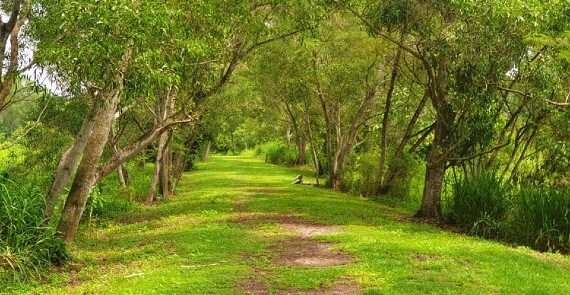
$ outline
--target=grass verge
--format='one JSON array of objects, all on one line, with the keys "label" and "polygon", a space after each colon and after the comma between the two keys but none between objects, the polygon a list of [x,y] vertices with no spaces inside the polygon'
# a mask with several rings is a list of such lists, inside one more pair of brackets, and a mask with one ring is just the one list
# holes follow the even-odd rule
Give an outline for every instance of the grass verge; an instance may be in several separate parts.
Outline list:
[{"label": "grass verge", "polygon": [[[470,294],[493,293],[518,294],[570,294],[570,258],[560,255],[539,253],[525,248],[511,248],[500,243],[447,232],[430,226],[394,221],[397,216],[414,213],[405,207],[387,205],[318,188],[290,185],[298,171],[264,163],[259,160],[242,157],[215,157],[209,162],[198,165],[197,171],[187,174],[179,187],[178,196],[153,207],[143,208],[133,213],[116,216],[103,228],[91,228],[80,235],[74,246],[74,260],[69,266],[56,270],[43,282],[4,288],[10,293],[71,294],[240,294],[235,287],[246,278],[255,275],[255,270],[263,270],[272,291],[277,292],[287,289],[315,289],[338,280],[357,281],[365,294]],[[244,212],[256,214],[296,214],[314,223],[335,225],[344,229],[343,233],[318,237],[322,241],[338,243],[336,247],[357,257],[353,264],[326,268],[272,266],[268,259],[270,246],[284,237],[278,228],[269,224],[251,228],[235,222],[235,217]]]}]

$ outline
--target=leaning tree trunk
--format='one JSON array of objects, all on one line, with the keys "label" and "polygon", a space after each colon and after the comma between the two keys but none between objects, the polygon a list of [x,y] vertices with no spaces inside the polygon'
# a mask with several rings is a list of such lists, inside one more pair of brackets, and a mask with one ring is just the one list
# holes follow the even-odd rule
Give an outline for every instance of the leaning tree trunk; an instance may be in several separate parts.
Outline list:
[{"label": "leaning tree trunk", "polygon": [[75,235],[90,192],[96,180],[97,168],[108,139],[121,93],[117,89],[111,93],[109,100],[105,102],[103,109],[97,118],[94,127],[87,143],[89,148],[85,150],[77,171],[70,191],[67,198],[57,230],[66,242],[71,243]]},{"label": "leaning tree trunk", "polygon": [[95,121],[99,111],[100,105],[95,102],[91,106],[77,135],[73,144],[62,156],[60,160],[51,186],[46,198],[43,209],[43,215],[45,220],[48,221],[52,216],[59,197],[62,193],[65,187],[70,181],[73,172],[77,166],[89,139],[95,124]]}]

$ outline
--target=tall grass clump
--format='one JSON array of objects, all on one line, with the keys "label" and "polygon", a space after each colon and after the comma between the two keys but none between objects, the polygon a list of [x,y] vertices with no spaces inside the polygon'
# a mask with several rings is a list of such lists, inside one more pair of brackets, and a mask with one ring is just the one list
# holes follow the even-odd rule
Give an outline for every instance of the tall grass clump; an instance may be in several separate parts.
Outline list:
[{"label": "tall grass clump", "polygon": [[490,172],[485,172],[472,177],[459,180],[452,185],[453,191],[450,198],[447,199],[446,210],[444,213],[450,222],[458,225],[470,233],[474,235],[490,238],[496,238],[500,236],[501,232],[501,224],[505,217],[511,205],[508,196],[508,191],[495,174]]},{"label": "tall grass clump", "polygon": [[539,250],[546,251],[559,251],[566,252],[570,251],[570,191],[566,190],[546,188],[527,188],[521,190],[515,194],[514,203],[505,226],[507,230],[507,238],[512,242],[519,244],[527,245]]},{"label": "tall grass clump", "polygon": [[378,157],[376,153],[365,153],[361,154],[352,154],[346,166],[345,172],[343,176],[343,182],[347,191],[354,195],[360,195],[366,197],[372,196],[376,193],[377,183],[379,155]]},{"label": "tall grass clump", "polygon": [[255,150],[255,155],[261,157],[265,158],[265,161],[269,163],[286,166],[293,166],[298,164],[299,152],[295,147],[288,148],[285,144],[278,142],[270,142],[257,146]]},{"label": "tall grass clump", "polygon": [[55,264],[62,264],[68,259],[69,255],[64,241],[55,236],[55,229],[53,225],[43,223],[41,211],[44,199],[43,191],[34,185],[22,185],[6,180],[0,180],[0,227],[0,285],[12,282],[24,282],[39,276],[45,267]]}]

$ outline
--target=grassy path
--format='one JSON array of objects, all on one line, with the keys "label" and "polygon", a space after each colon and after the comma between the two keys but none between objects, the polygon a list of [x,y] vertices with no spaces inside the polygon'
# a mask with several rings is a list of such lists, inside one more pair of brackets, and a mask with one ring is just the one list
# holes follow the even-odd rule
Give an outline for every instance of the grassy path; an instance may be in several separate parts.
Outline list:
[{"label": "grassy path", "polygon": [[[446,232],[429,226],[395,221],[395,217],[409,212],[370,201],[307,186],[289,185],[298,171],[266,164],[260,161],[242,157],[213,157],[211,161],[198,166],[198,170],[187,175],[178,190],[178,197],[151,208],[147,208],[112,221],[107,228],[87,230],[77,241],[74,261],[71,266],[51,275],[48,283],[34,287],[34,293],[71,294],[239,294],[245,292],[260,294],[427,294],[570,294],[570,258],[558,255],[542,254],[523,248],[513,248],[497,243]],[[322,265],[310,265],[314,259],[337,259],[341,262]]]}]

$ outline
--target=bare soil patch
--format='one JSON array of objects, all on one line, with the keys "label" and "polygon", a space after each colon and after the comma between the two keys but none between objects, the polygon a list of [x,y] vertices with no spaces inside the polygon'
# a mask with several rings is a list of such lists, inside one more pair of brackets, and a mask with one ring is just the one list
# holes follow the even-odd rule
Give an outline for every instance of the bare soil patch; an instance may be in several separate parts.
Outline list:
[{"label": "bare soil patch", "polygon": [[315,295],[319,294],[338,295],[345,295],[362,294],[362,290],[360,286],[354,283],[352,284],[340,284],[327,288],[322,288],[313,290],[309,290],[285,291],[277,294],[281,295],[297,294]]},{"label": "bare soil patch", "polygon": [[337,245],[333,243],[322,243],[315,240],[301,237],[295,237],[276,243],[270,250],[277,255],[271,259],[271,263],[278,265],[287,266],[323,267],[337,266],[349,264],[353,262],[354,258],[350,255],[344,252],[331,250],[331,248]]},{"label": "bare soil patch", "polygon": [[[269,264],[287,267],[307,267],[322,268],[345,265],[354,262],[354,257],[344,252],[331,249],[339,244],[320,242],[312,238],[316,236],[343,232],[342,229],[334,226],[310,223],[298,215],[286,214],[266,214],[242,213],[231,221],[253,227],[265,223],[271,223],[279,225],[286,232],[296,235],[278,242],[269,248],[268,258]],[[318,289],[305,290],[301,289],[293,289],[270,292],[272,287],[280,290],[279,286],[271,286],[270,273],[259,267],[254,267],[252,276],[244,280],[236,289],[247,294],[324,294],[361,294],[363,289],[357,284],[347,280],[338,281],[332,286],[328,285]],[[246,256],[246,260],[252,260],[256,257]]]},{"label": "bare soil patch", "polygon": [[296,222],[298,223],[283,223],[282,225],[285,230],[289,232],[293,232],[298,234],[304,238],[308,238],[313,237],[319,235],[331,234],[340,233],[344,231],[337,227],[326,225],[321,225],[302,223]]}]

